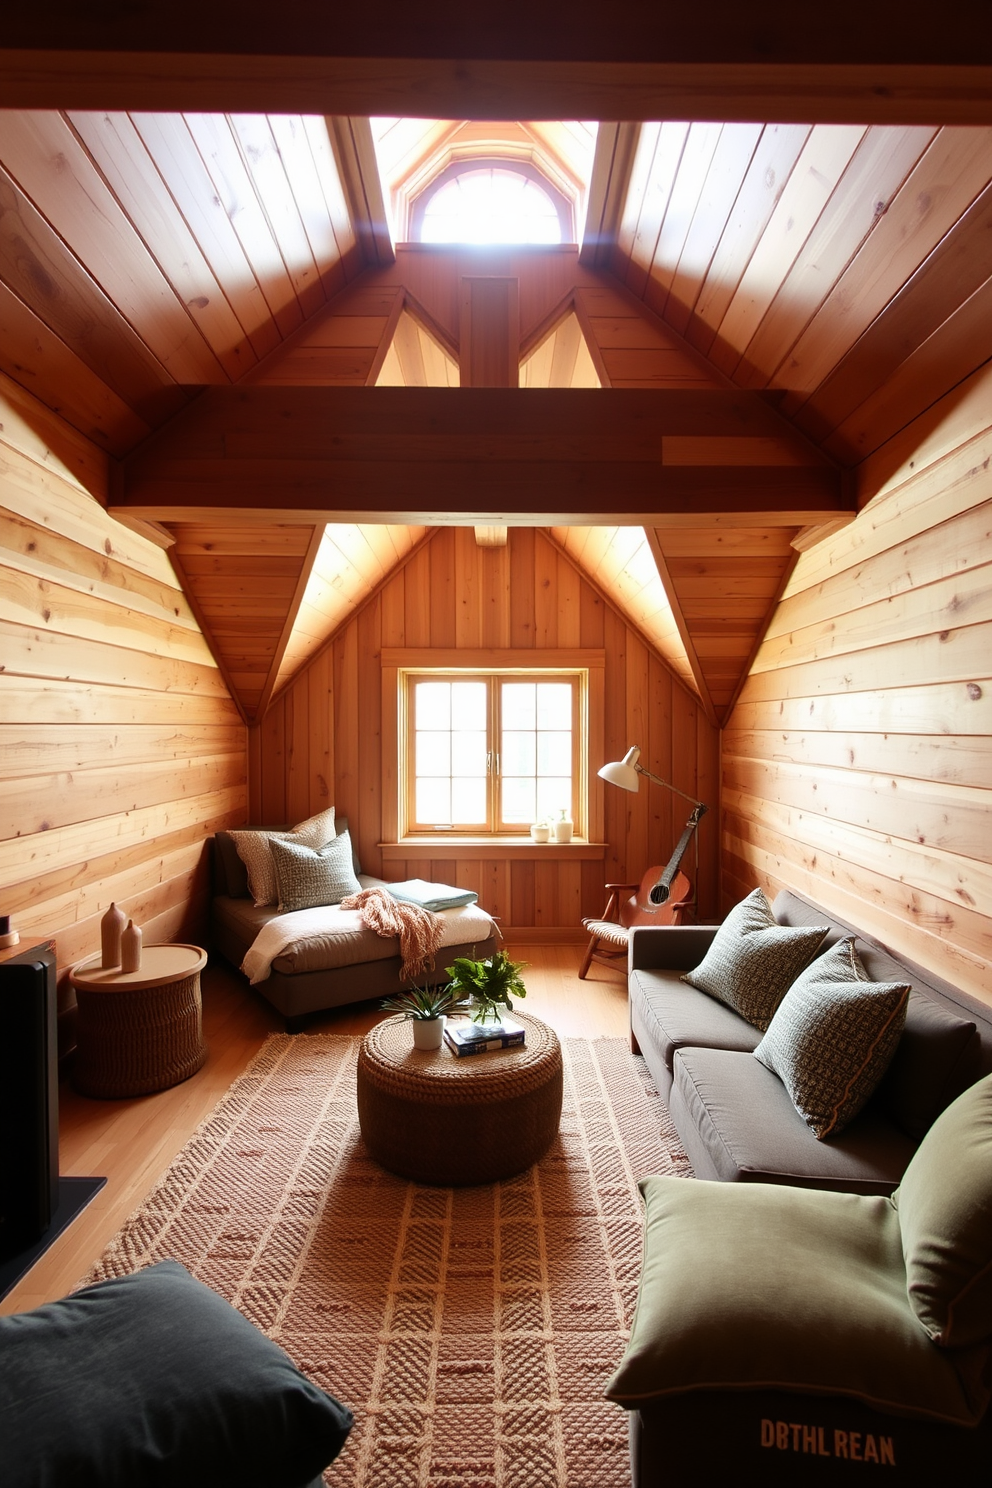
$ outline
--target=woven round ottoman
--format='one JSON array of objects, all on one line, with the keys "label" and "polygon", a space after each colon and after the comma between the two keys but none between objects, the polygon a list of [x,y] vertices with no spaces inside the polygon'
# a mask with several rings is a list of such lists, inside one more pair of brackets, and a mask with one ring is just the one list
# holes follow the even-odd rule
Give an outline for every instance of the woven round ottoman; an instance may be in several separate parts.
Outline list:
[{"label": "woven round ottoman", "polygon": [[357,1093],[360,1128],[370,1155],[389,1171],[423,1184],[448,1187],[490,1183],[519,1174],[544,1155],[557,1133],[562,1105],[562,1061],[560,1045],[554,1031],[539,1020],[513,1012],[526,1029],[525,1045],[471,1056],[456,1056],[445,1043],[438,1051],[414,1050],[407,1020],[391,1019],[377,1025],[364,1038],[358,1058]]},{"label": "woven round ottoman", "polygon": [[208,958],[201,948],[177,943],[143,948],[140,969],[133,973],[101,966],[99,954],[75,966],[69,975],[77,997],[76,1052],[72,1074],[73,1085],[81,1094],[96,1098],[123,1098],[154,1093],[184,1081],[200,1070],[208,1055],[203,1039],[199,973]]}]

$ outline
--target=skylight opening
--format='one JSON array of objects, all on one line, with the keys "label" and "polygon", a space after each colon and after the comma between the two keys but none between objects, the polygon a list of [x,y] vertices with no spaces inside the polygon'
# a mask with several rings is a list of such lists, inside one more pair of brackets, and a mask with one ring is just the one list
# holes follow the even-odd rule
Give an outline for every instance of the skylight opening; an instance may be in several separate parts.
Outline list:
[{"label": "skylight opening", "polygon": [[560,244],[563,240],[562,208],[542,185],[530,175],[509,166],[474,166],[461,169],[428,195],[422,210],[415,212],[416,237],[423,243],[456,243],[482,245],[511,244]]}]

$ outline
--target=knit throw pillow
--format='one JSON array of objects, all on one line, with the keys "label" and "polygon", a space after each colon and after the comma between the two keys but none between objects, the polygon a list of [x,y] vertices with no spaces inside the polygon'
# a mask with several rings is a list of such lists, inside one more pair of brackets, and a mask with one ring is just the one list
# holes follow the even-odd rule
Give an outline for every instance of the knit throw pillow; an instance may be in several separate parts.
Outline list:
[{"label": "knit throw pillow", "polygon": [[278,902],[278,887],[270,844],[274,840],[289,840],[318,851],[335,838],[335,811],[333,806],[298,824],[289,831],[268,830],[252,831],[240,830],[229,833],[247,870],[250,893],[257,908]]},{"label": "knit throw pillow", "polygon": [[858,956],[852,936],[836,944],[802,973],[784,998],[753,1055],[783,1081],[799,1113],[819,1139],[838,1134],[865,1104],[883,1075],[895,1051],[904,1026],[909,983],[871,983]]},{"label": "knit throw pillow", "polygon": [[270,845],[278,886],[280,914],[338,903],[349,894],[359,892],[362,886],[352,870],[350,835],[345,831],[317,852],[289,838],[274,838]]},{"label": "knit throw pillow", "polygon": [[729,1006],[764,1033],[785,992],[816,953],[827,932],[827,926],[780,926],[774,918],[768,901],[761,889],[756,889],[727,915],[701,965],[683,975],[682,980]]}]

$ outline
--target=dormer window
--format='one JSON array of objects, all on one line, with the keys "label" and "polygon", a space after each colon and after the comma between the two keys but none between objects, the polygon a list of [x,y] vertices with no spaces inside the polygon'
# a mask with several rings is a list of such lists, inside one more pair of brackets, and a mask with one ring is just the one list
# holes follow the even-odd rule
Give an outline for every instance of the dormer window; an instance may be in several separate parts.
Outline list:
[{"label": "dormer window", "polygon": [[486,245],[513,244],[558,244],[575,240],[572,207],[568,200],[531,166],[506,160],[473,160],[453,163],[433,180],[430,186],[412,205],[412,240],[435,244],[451,243]]}]

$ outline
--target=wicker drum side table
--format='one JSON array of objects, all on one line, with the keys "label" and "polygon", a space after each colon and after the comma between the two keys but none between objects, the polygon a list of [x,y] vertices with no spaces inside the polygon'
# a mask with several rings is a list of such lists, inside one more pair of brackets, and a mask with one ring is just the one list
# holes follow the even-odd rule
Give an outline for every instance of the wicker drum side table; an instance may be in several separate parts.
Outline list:
[{"label": "wicker drum side table", "polygon": [[77,1047],[72,1076],[74,1087],[82,1094],[97,1098],[118,1098],[142,1095],[169,1088],[198,1072],[208,1055],[203,1040],[199,973],[206,962],[206,954],[199,946],[168,944],[143,948],[140,971],[125,974],[118,968],[103,969],[98,954],[75,966],[69,976],[77,994]]},{"label": "wicker drum side table", "polygon": [[455,1186],[492,1183],[524,1171],[546,1153],[558,1130],[562,1103],[562,1055],[556,1033],[538,1019],[513,1013],[526,1028],[526,1045],[459,1058],[446,1045],[433,1052],[415,1050],[406,1020],[391,1019],[377,1025],[364,1038],[358,1058],[357,1094],[360,1129],[370,1154],[387,1170],[426,1185]]}]

